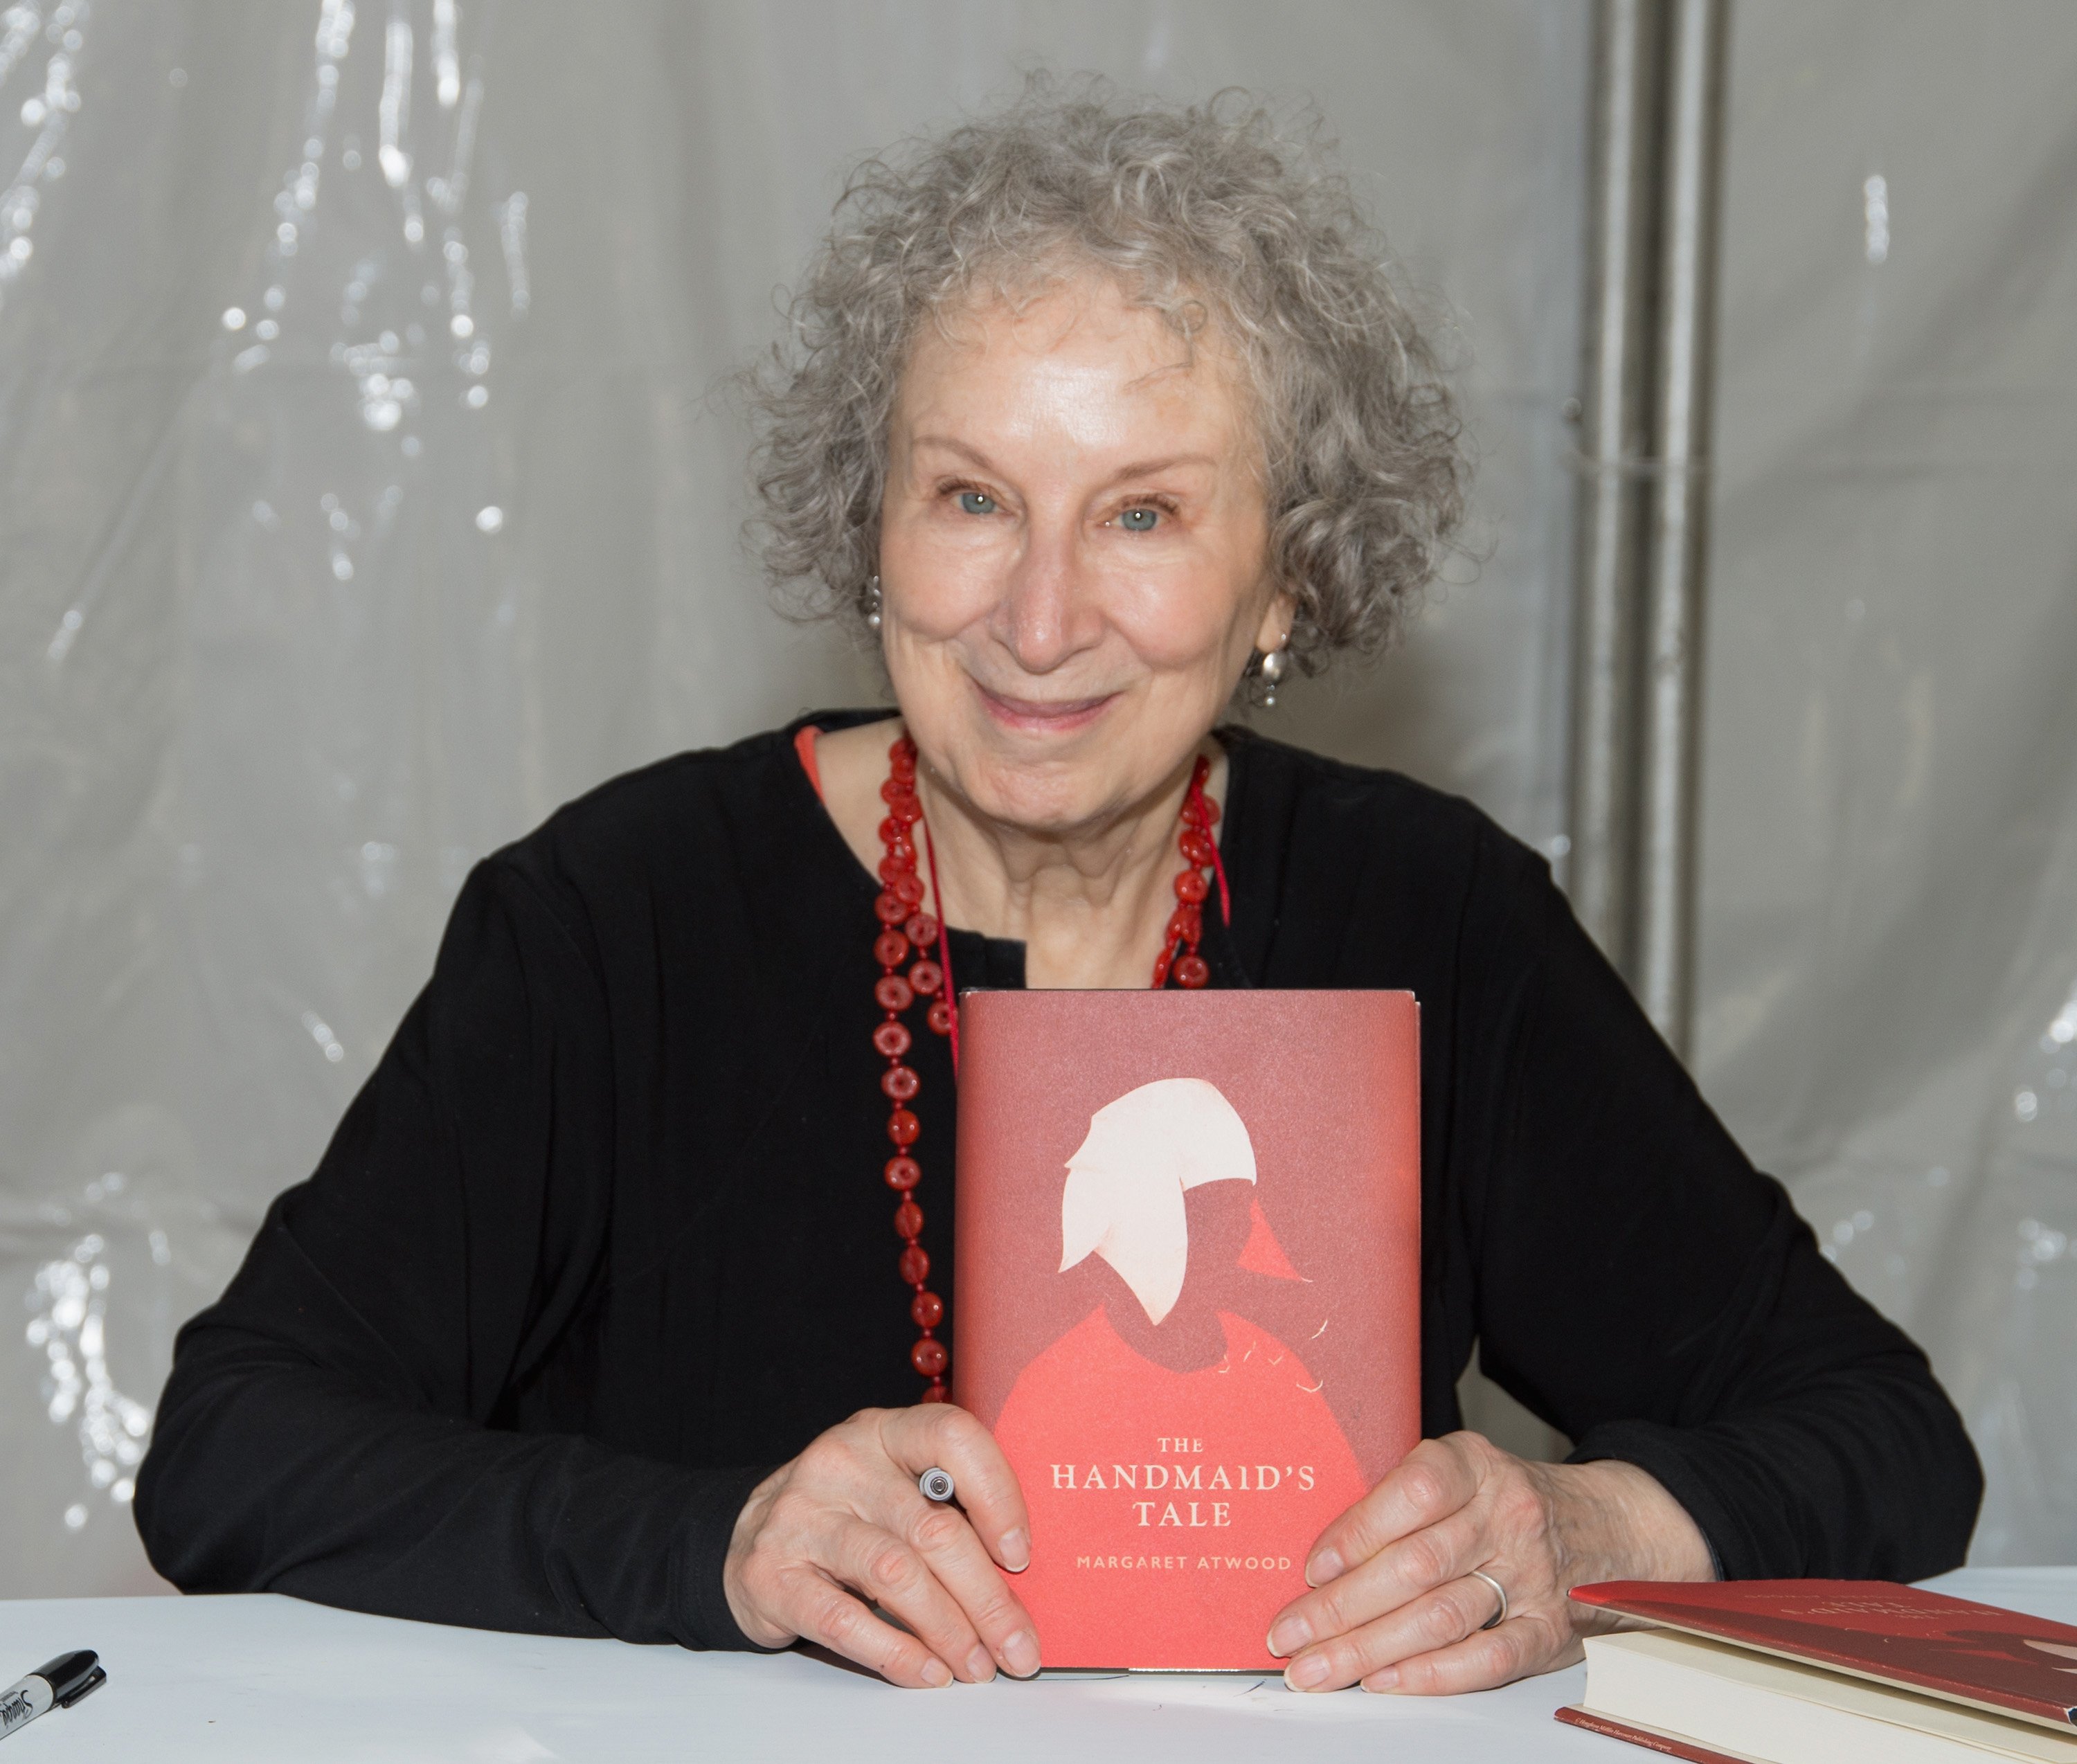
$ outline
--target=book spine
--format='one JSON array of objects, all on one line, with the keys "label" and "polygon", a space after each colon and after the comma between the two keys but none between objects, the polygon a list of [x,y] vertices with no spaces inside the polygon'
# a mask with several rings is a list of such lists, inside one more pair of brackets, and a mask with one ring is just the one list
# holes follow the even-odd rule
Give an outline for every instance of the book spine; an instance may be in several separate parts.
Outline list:
[{"label": "book spine", "polygon": [[1556,1720],[1696,1764],[1754,1764],[1746,1756],[1709,1749],[1688,1739],[1629,1724],[1578,1706],[1569,1706],[1554,1712]]}]

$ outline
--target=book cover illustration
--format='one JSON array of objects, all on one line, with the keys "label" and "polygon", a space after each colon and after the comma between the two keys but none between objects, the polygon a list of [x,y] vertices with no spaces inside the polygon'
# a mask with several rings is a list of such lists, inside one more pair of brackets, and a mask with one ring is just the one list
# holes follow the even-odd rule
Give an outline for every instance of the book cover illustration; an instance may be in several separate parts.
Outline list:
[{"label": "book cover illustration", "polygon": [[1884,1581],[1778,1580],[1695,1584],[1613,1582],[1575,1588],[1570,1596],[1582,1604],[2002,1712],[2017,1714],[2067,1733],[2077,1720],[2077,1627]]},{"label": "book cover illustration", "polygon": [[1317,1534],[1386,1474],[1419,1438],[1418,1013],[1405,992],[976,992],[963,1002],[955,1287],[961,1315],[954,1364],[954,1396],[989,1425],[1019,1476],[1032,1516],[1033,1566],[1017,1580],[1051,1666],[1281,1670],[1265,1645],[1270,1619],[1305,1588],[1303,1563]]}]

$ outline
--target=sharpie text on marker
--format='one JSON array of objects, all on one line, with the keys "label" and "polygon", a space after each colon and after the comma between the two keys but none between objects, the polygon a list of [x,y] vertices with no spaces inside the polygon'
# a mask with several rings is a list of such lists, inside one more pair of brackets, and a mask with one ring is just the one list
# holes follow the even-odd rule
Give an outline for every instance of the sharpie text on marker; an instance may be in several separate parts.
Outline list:
[{"label": "sharpie text on marker", "polygon": [[69,1708],[106,1682],[106,1675],[92,1650],[77,1650],[56,1658],[0,1691],[0,1737],[7,1737],[52,1708]]}]

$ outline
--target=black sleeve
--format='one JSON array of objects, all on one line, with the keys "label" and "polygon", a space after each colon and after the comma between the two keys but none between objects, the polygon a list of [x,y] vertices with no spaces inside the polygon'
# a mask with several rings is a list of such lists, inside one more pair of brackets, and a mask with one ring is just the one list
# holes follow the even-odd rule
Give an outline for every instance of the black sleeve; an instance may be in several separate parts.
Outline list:
[{"label": "black sleeve", "polygon": [[497,1426],[499,1407],[578,1315],[601,1270],[611,1198],[613,1057],[601,987],[580,935],[516,867],[494,859],[475,872],[456,905],[431,980],[342,1123],[313,1179],[278,1198],[226,1296],[183,1329],[136,1495],[136,1519],[153,1566],[185,1591],[274,1591],[372,1612],[489,1628],[708,1646],[747,1646],[721,1594],[722,1554],[759,1469],[695,1472],[566,1435],[520,1434]]},{"label": "black sleeve", "polygon": [[1917,1579],[1962,1563],[1982,1494],[1981,1471],[1958,1417],[1917,1347],[1846,1285],[1777,1183],[1754,1171],[1570,911],[1540,860],[1493,835],[1481,858],[1480,951],[1469,957],[1476,1000],[1459,1021],[1481,1044],[1457,1050],[1463,1070],[1484,1075],[1467,1089],[1467,1143],[1484,1140],[1483,1179],[1462,1184],[1474,1258],[1481,1363],[1488,1376],[1577,1442],[1571,1461],[1621,1458],[1650,1472],[1695,1518],[1727,1578],[1834,1577]]}]

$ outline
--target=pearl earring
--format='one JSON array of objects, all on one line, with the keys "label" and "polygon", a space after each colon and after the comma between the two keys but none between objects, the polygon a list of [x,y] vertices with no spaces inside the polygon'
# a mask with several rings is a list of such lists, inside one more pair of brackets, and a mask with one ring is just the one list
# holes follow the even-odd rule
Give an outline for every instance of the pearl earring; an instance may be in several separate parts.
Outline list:
[{"label": "pearl earring", "polygon": [[1259,672],[1266,686],[1263,701],[1265,708],[1275,707],[1276,689],[1286,673],[1288,667],[1288,653],[1285,647],[1280,644],[1277,648],[1263,655],[1259,665]]},{"label": "pearl earring", "polygon": [[880,576],[875,573],[869,578],[866,592],[867,601],[866,622],[869,629],[877,633],[882,626],[882,597]]}]

